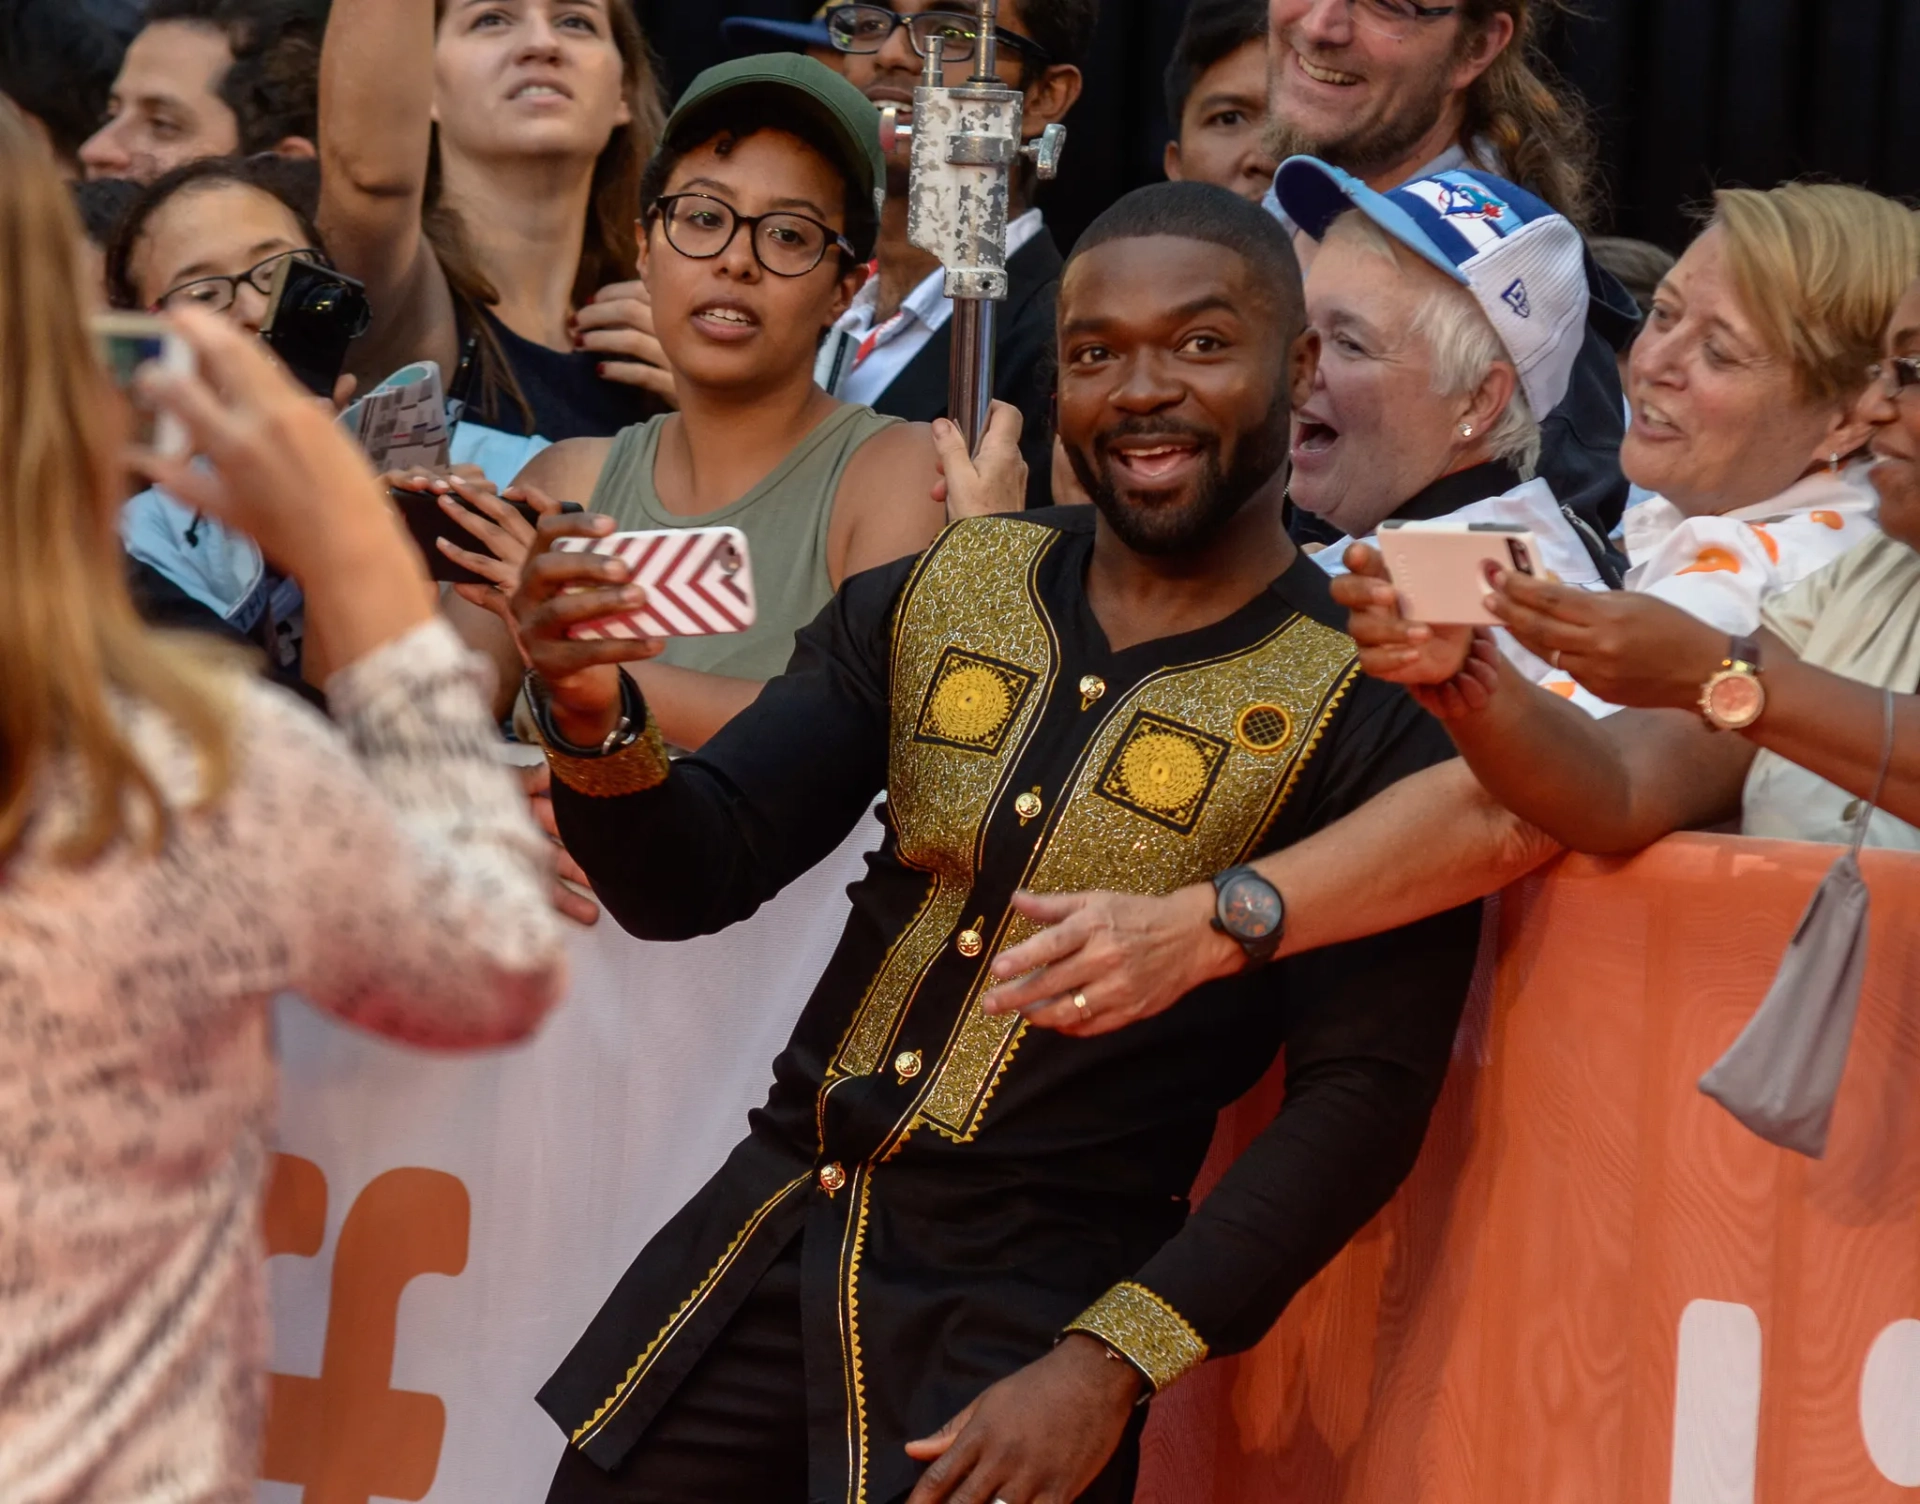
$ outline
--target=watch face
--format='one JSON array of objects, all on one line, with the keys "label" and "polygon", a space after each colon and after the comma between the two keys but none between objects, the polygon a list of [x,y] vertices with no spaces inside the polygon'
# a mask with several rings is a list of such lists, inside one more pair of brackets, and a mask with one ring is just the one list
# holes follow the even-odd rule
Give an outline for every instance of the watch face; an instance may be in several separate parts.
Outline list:
[{"label": "watch face", "polygon": [[1281,902],[1278,892],[1269,884],[1254,875],[1242,874],[1231,879],[1220,891],[1219,918],[1230,935],[1243,940],[1260,940],[1273,933],[1281,921]]},{"label": "watch face", "polygon": [[1758,679],[1752,675],[1741,673],[1728,673],[1713,684],[1709,693],[1709,702],[1713,720],[1734,730],[1749,725],[1758,718],[1764,705],[1764,692]]}]

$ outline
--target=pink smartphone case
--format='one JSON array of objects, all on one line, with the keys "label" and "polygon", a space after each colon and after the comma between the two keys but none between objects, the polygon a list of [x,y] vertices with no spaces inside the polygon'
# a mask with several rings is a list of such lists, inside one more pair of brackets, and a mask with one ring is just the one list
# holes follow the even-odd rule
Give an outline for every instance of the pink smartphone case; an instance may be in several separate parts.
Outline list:
[{"label": "pink smartphone case", "polygon": [[740,632],[753,625],[757,616],[746,537],[733,527],[619,533],[600,539],[566,538],[555,543],[558,550],[606,553],[635,566],[634,582],[648,590],[648,605],[640,611],[574,627],[572,637],[583,640],[709,635]]}]

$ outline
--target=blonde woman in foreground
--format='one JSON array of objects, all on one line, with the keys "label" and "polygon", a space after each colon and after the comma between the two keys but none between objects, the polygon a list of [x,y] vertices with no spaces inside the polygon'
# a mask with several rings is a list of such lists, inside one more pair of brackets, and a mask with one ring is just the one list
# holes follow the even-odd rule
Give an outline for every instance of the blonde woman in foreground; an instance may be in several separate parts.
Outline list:
[{"label": "blonde woman in foreground", "polygon": [[292,988],[348,1021],[425,1047],[462,1048],[509,1042],[532,1030],[565,984],[561,937],[544,898],[547,857],[510,775],[489,760],[491,735],[474,661],[433,613],[430,584],[353,447],[246,335],[209,316],[179,321],[203,374],[151,385],[152,400],[183,419],[206,468],[149,461],[152,477],[213,517],[250,534],[305,586],[311,623],[344,668],[328,682],[335,726],[216,651],[150,632],[138,622],[123,585],[115,519],[128,416],[89,348],[77,228],[62,183],[16,112],[0,100],[0,1253],[0,1497],[9,1503],[220,1504],[253,1499],[267,1338],[259,1206],[275,1097],[267,1001]]}]

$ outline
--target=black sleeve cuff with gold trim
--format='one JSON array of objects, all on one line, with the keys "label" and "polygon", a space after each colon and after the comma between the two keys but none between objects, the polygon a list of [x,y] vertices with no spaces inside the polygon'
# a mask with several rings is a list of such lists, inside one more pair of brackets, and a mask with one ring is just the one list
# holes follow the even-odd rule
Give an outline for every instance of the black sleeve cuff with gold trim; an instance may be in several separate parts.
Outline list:
[{"label": "black sleeve cuff with gold trim", "polygon": [[1064,1329],[1091,1334],[1128,1359],[1158,1394],[1208,1358],[1208,1347],[1191,1325],[1165,1300],[1140,1284],[1129,1281],[1116,1284]]}]

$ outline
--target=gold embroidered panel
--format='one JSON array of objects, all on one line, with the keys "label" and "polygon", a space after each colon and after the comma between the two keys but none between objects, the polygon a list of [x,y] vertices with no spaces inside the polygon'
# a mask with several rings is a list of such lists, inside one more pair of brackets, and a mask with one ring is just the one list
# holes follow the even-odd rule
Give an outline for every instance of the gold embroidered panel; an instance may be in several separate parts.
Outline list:
[{"label": "gold embroidered panel", "polygon": [[1039,715],[1057,672],[1058,646],[1038,599],[1035,577],[1041,561],[1062,535],[1050,528],[998,518],[958,523],[943,535],[911,579],[895,616],[891,673],[893,713],[888,800],[902,862],[932,875],[932,886],[918,914],[891,946],[841,1042],[829,1075],[867,1075],[888,1057],[893,1031],[921,980],[960,923],[977,868],[982,830]]},{"label": "gold embroidered panel", "polygon": [[[1021,885],[1036,892],[1070,892],[1099,888],[1159,895],[1201,880],[1244,859],[1270,826],[1357,670],[1351,639],[1304,616],[1295,616],[1258,644],[1230,657],[1175,668],[1149,678],[1112,707],[1056,803],[1057,815]],[[916,1120],[962,1143],[972,1137],[1025,1026],[1019,1015],[988,1016],[977,1007],[983,972]],[[1029,938],[1039,927],[1011,911],[992,941],[995,955]]]}]

